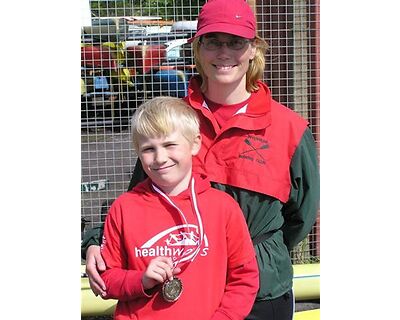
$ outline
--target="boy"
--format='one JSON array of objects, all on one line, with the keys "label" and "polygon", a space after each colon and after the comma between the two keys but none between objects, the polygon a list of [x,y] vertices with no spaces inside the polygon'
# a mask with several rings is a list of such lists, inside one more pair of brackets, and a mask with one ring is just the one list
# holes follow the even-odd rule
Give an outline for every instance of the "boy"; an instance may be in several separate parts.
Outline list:
[{"label": "boy", "polygon": [[114,201],[106,219],[101,251],[107,267],[102,277],[107,287],[107,298],[119,299],[115,313],[115,320],[130,319],[155,319],[170,320],[189,319],[194,320],[243,319],[249,314],[259,287],[258,270],[255,253],[243,215],[237,203],[226,193],[211,188],[209,181],[203,176],[192,174],[192,157],[198,153],[201,146],[198,115],[182,99],[167,97],[158,97],[144,103],[135,113],[132,120],[132,134],[133,144],[144,169],[149,178],[139,184],[132,190],[123,194]]}]

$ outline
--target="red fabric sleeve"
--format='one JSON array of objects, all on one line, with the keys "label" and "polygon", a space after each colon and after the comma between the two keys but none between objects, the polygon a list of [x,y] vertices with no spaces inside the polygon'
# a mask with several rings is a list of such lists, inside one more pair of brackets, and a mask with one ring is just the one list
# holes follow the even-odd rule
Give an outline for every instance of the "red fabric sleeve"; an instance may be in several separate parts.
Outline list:
[{"label": "red fabric sleeve", "polygon": [[126,270],[115,268],[111,268],[102,273],[101,276],[106,284],[107,290],[107,294],[103,299],[117,299],[121,301],[128,301],[140,297],[152,297],[145,293],[141,281],[144,271]]},{"label": "red fabric sleeve", "polygon": [[251,261],[243,265],[228,270],[227,282],[224,294],[219,307],[216,311],[211,320],[243,320],[250,312],[253,306],[259,286],[259,275],[256,257],[254,256]]},{"label": "red fabric sleeve", "polygon": [[127,266],[128,264],[126,251],[124,247],[121,232],[122,228],[121,209],[117,202],[114,202],[105,221],[103,239],[101,247],[101,253],[106,264],[107,270],[101,274],[107,288],[107,294],[103,299],[117,299],[123,301],[131,300],[140,297],[149,297],[144,291],[141,280],[143,276],[144,271],[134,270],[128,270]]},{"label": "red fabric sleeve", "polygon": [[227,208],[229,215],[227,219],[226,226],[226,236],[228,260],[228,269],[237,267],[249,262],[249,261],[253,259],[255,255],[255,251],[244,216],[239,206],[235,201],[231,201],[231,206]]}]

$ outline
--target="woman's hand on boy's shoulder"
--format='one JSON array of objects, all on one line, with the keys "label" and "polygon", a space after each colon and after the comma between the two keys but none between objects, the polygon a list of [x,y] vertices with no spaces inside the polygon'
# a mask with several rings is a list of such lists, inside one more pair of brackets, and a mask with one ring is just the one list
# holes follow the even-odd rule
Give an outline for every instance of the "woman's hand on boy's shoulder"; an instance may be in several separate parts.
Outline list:
[{"label": "woman's hand on boy's shoulder", "polygon": [[101,255],[100,246],[96,245],[92,245],[88,247],[86,254],[86,272],[88,276],[90,286],[94,294],[97,296],[99,295],[103,297],[106,296],[106,287],[104,282],[99,273],[105,271],[106,267],[103,259]]}]

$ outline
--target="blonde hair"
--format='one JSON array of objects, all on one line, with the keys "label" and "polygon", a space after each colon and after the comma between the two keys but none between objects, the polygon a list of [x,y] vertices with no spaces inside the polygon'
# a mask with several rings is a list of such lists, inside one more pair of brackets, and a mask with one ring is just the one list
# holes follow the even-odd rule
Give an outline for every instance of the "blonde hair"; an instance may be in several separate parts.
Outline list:
[{"label": "blonde hair", "polygon": [[136,111],[133,116],[131,122],[131,128],[132,140],[134,148],[138,151],[138,137],[142,136],[150,138],[166,136],[177,130],[191,143],[193,143],[195,138],[199,133],[199,120],[196,112],[181,99],[172,97],[160,96],[144,102]]},{"label": "blonde hair", "polygon": [[[258,36],[257,36],[252,40],[251,45],[256,47],[256,53],[254,59],[250,60],[248,70],[246,74],[246,89],[249,93],[259,89],[257,81],[261,79],[263,75],[265,67],[265,54],[268,48],[268,45],[266,41]],[[201,65],[200,54],[200,38],[195,38],[192,45],[196,67],[197,71],[201,77],[202,82],[201,87],[202,92],[206,91],[207,87],[206,79],[207,78],[203,70]]]}]

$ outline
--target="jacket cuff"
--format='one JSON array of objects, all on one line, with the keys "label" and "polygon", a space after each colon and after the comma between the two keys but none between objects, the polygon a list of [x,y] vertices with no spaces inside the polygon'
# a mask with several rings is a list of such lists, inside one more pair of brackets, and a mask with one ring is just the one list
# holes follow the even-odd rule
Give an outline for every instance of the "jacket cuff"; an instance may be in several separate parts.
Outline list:
[{"label": "jacket cuff", "polygon": [[88,248],[92,245],[95,245],[100,246],[103,233],[104,224],[102,224],[98,226],[91,229],[87,231],[82,240],[81,245],[81,258],[85,260],[86,258],[86,252]]}]

